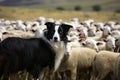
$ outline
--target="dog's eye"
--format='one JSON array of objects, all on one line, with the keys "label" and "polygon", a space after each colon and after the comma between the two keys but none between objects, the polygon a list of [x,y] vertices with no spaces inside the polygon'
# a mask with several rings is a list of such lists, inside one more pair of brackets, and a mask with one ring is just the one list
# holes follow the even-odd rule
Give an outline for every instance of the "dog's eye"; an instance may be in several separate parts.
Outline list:
[{"label": "dog's eye", "polygon": [[62,33],[61,29],[58,29],[58,32],[61,33]]}]

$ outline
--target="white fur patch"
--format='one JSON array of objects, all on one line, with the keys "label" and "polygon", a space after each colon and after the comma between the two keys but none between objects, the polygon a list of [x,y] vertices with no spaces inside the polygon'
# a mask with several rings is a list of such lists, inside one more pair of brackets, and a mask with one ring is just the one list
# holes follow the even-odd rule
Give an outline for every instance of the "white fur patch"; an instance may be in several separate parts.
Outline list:
[{"label": "white fur patch", "polygon": [[60,41],[60,36],[58,32],[58,30],[60,26],[58,25],[56,25],[55,28],[55,32],[53,36],[53,42],[55,37],[57,38],[57,41]]},{"label": "white fur patch", "polygon": [[64,42],[61,41],[53,43],[54,48],[56,52],[55,61],[54,72],[58,70],[59,67],[64,56],[65,51],[65,47]]}]

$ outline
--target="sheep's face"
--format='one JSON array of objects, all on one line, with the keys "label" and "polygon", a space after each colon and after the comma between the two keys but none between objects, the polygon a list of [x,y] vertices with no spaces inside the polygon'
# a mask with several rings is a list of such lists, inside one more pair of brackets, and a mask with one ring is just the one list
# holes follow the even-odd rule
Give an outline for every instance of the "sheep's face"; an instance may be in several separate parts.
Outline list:
[{"label": "sheep's face", "polygon": [[97,31],[103,30],[103,28],[104,24],[102,23],[97,23],[95,24],[96,30]]},{"label": "sheep's face", "polygon": [[103,28],[103,33],[104,35],[108,35],[111,34],[111,28],[110,28],[106,26],[106,27]]},{"label": "sheep's face", "polygon": [[96,29],[88,29],[88,36],[92,36],[90,37],[95,36],[96,32]]},{"label": "sheep's face", "polygon": [[119,37],[120,36],[120,32],[116,30],[117,31],[112,31],[111,34],[113,37]]},{"label": "sheep's face", "polygon": [[86,38],[88,35],[87,29],[85,28],[83,28],[79,30],[79,32],[80,34],[79,33],[80,38]]},{"label": "sheep's face", "polygon": [[111,21],[110,21],[107,23],[105,24],[109,26],[109,27],[113,29],[115,25],[115,22]]},{"label": "sheep's face", "polygon": [[116,45],[115,47],[115,38],[108,38],[106,41],[107,48],[111,49],[115,49]]},{"label": "sheep's face", "polygon": [[97,42],[93,40],[86,40],[85,43],[86,48],[87,47],[95,50],[98,51],[98,49]]},{"label": "sheep's face", "polygon": [[68,40],[70,41],[74,41],[79,39],[78,34],[78,32],[76,31],[69,31],[68,35],[67,36]]},{"label": "sheep's face", "polygon": [[90,26],[90,24],[86,22],[83,23],[84,27],[89,28]]}]

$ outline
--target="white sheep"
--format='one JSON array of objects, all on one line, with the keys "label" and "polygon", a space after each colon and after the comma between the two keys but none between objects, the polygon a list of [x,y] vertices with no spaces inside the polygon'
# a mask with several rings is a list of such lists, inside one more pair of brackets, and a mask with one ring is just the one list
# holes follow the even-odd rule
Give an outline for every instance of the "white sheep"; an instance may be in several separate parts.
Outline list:
[{"label": "white sheep", "polygon": [[96,36],[96,27],[90,27],[88,30],[88,35],[89,37],[93,37]]},{"label": "white sheep", "polygon": [[39,29],[37,29],[34,34],[35,34],[34,37],[37,38],[44,37],[44,33],[43,30]]},{"label": "white sheep", "polygon": [[91,80],[102,80],[106,77],[108,77],[106,76],[110,73],[113,73],[114,65],[114,64],[116,60],[119,55],[120,54],[109,51],[101,51],[97,53],[95,57],[92,65],[93,69],[93,73],[91,77]]},{"label": "white sheep", "polygon": [[115,38],[113,37],[109,37],[103,41],[97,41],[93,39],[87,39],[84,41],[80,43],[85,47],[91,48],[96,50],[97,52],[103,50],[113,51],[113,53],[116,46],[115,45]]},{"label": "white sheep", "polygon": [[86,20],[82,23],[81,24],[85,27],[89,29],[92,25],[94,22],[94,20],[92,19],[88,19],[90,20]]},{"label": "white sheep", "polygon": [[111,32],[111,36],[115,37],[116,38],[120,37],[120,31],[119,30],[115,30]]},{"label": "white sheep", "polygon": [[98,22],[94,24],[96,28],[96,31],[100,31],[103,30],[104,24],[103,22]]},{"label": "white sheep", "polygon": [[88,48],[78,47],[73,47],[75,48],[71,48],[70,54],[67,60],[64,61],[60,66],[58,70],[58,71],[63,72],[69,70],[71,73],[71,80],[76,80],[77,74],[77,70],[86,69],[86,70],[90,69],[91,66],[93,61],[96,54],[96,51],[92,49]]},{"label": "white sheep", "polygon": [[23,21],[19,20],[17,20],[16,23],[16,30],[19,30],[26,31],[26,27],[23,23]]},{"label": "white sheep", "polygon": [[106,25],[103,29],[102,37],[104,38],[108,37],[111,33],[111,28],[107,26]]},{"label": "white sheep", "polygon": [[115,62],[114,73],[114,79],[116,80],[120,80],[120,55],[119,55],[116,60]]},{"label": "white sheep", "polygon": [[116,44],[115,52],[120,52],[120,37],[116,39],[115,46]]}]

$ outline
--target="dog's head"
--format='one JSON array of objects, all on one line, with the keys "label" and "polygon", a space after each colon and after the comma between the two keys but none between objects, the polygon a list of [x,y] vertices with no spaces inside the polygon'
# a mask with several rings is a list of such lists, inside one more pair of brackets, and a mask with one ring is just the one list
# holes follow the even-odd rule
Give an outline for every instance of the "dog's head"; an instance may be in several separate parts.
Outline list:
[{"label": "dog's head", "polygon": [[52,22],[48,22],[45,24],[47,27],[47,31],[48,29],[47,34],[46,36],[48,40],[56,42],[59,41],[66,41],[67,40],[67,36],[66,38],[68,32],[71,27],[72,29],[72,26],[67,24],[56,23]]}]

